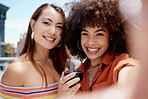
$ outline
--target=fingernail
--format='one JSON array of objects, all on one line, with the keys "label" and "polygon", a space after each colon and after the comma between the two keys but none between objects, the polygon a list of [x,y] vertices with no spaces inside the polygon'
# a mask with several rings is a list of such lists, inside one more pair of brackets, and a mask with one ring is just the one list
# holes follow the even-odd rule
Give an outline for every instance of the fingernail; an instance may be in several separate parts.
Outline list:
[{"label": "fingernail", "polygon": [[72,72],[71,75],[74,76],[77,74],[74,72]]},{"label": "fingernail", "polygon": [[80,81],[80,78],[79,77],[75,78],[79,81]]}]

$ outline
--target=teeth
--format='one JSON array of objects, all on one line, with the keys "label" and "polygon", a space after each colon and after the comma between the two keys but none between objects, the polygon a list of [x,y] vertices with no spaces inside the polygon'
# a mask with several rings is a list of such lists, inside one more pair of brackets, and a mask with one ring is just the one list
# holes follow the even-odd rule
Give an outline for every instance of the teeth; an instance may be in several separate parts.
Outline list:
[{"label": "teeth", "polygon": [[45,36],[46,39],[51,40],[56,40],[51,38],[46,37]]},{"label": "teeth", "polygon": [[97,51],[99,49],[92,49],[88,48],[89,51],[94,52],[92,51]]}]

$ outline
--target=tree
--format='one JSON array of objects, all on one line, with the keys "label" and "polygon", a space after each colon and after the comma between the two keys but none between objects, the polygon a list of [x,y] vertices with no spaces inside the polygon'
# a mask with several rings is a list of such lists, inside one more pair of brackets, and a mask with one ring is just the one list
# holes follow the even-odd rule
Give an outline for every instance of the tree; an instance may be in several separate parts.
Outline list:
[{"label": "tree", "polygon": [[6,43],[5,46],[5,53],[6,57],[14,57],[16,54],[14,45],[10,43]]}]

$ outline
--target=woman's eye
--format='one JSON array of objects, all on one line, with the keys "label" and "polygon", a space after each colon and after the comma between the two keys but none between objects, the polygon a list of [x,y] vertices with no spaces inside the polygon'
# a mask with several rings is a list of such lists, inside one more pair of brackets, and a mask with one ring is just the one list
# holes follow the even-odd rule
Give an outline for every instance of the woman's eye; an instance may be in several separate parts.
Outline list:
[{"label": "woman's eye", "polygon": [[44,22],[42,23],[50,25],[50,23],[48,22]]},{"label": "woman's eye", "polygon": [[105,34],[101,33],[97,33],[96,36],[103,36]]},{"label": "woman's eye", "polygon": [[56,28],[63,29],[63,27],[61,26],[56,26],[58,27]]},{"label": "woman's eye", "polygon": [[87,33],[83,33],[80,35],[88,36],[88,34]]}]

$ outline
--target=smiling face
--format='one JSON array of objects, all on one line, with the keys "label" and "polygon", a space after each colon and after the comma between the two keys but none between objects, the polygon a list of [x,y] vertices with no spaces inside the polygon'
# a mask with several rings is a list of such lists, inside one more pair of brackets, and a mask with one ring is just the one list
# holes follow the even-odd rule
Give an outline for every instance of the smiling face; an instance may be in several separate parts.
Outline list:
[{"label": "smiling face", "polygon": [[36,45],[36,47],[39,46],[43,47],[47,49],[51,49],[55,47],[59,42],[61,39],[61,35],[63,28],[62,30],[63,26],[63,19],[61,14],[51,7],[48,7],[42,11],[42,13],[37,20],[38,21],[36,21],[32,19],[31,22],[32,31],[34,32],[34,38]]},{"label": "smiling face", "polygon": [[83,49],[83,50],[87,56],[90,60],[97,60],[97,61],[101,59],[103,55],[108,48],[109,44],[109,33],[106,29],[99,27],[101,28],[96,27],[92,28],[94,27],[87,27],[83,29],[81,33],[81,45]]}]

